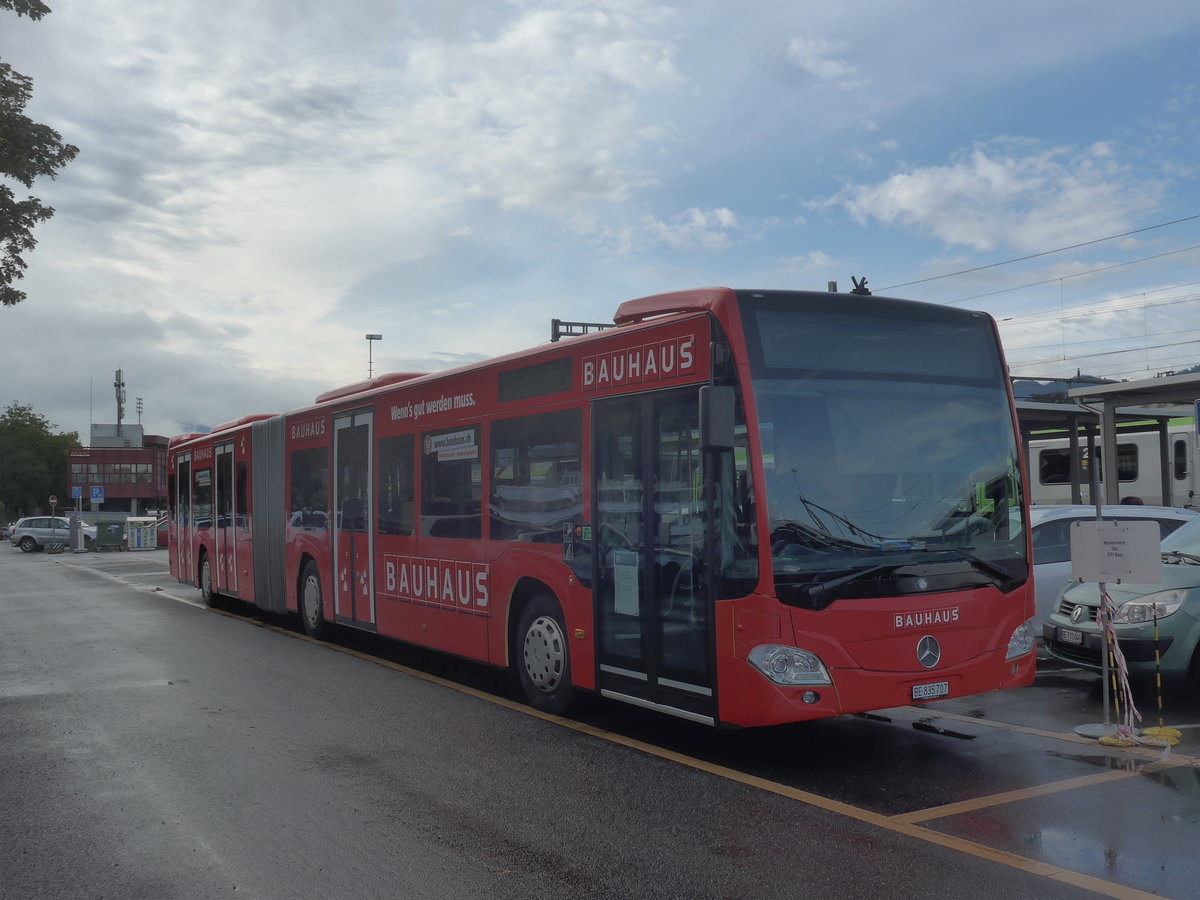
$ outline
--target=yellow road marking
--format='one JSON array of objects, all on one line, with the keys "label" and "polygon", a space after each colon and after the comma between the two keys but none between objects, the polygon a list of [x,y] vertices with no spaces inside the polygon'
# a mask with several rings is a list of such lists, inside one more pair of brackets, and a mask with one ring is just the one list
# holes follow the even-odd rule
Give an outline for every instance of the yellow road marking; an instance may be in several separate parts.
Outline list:
[{"label": "yellow road marking", "polygon": [[[289,629],[218,609],[212,609],[219,614],[249,622],[265,629],[322,646],[559,726],[728,780],[931,844],[1004,865],[1014,869],[1085,889],[1118,900],[1163,900],[1161,895],[1146,892],[923,827],[908,819],[918,813],[895,816],[887,816],[660,747],[595,726],[539,711],[529,706],[356,650],[317,640]],[[1069,781],[1092,781],[1099,783],[1132,774],[1124,772],[1108,772]],[[1060,738],[1065,736],[1014,726],[1010,730]],[[984,724],[999,724],[971,718],[945,715],[939,716]]]},{"label": "yellow road marking", "polygon": [[1152,763],[1129,770],[1113,770],[991,795],[915,811],[891,817],[891,821],[903,823],[918,823],[1015,802],[1054,794],[1082,787],[1088,787],[1126,779],[1184,765],[1183,760],[1178,762]]}]

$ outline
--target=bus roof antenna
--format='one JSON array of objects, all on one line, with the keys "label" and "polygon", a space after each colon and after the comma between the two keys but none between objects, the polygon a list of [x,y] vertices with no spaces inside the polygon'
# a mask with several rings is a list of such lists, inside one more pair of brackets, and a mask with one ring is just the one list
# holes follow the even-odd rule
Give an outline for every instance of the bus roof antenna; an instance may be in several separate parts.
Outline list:
[{"label": "bus roof antenna", "polygon": [[856,278],[852,276],[850,277],[854,287],[849,293],[855,295],[871,295],[871,291],[867,287],[867,277]]}]

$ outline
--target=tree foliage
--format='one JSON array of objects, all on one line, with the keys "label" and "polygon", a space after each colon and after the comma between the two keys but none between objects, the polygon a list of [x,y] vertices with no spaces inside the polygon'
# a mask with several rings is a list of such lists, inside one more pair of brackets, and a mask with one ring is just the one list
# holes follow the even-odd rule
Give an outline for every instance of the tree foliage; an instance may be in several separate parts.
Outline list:
[{"label": "tree foliage", "polygon": [[[0,60],[0,176],[14,180],[29,189],[38,176],[55,177],[57,170],[71,161],[79,152],[77,147],[64,143],[60,134],[48,126],[34,122],[25,115],[24,111],[32,95],[32,80]],[[0,305],[13,306],[26,298],[25,293],[13,287],[13,283],[22,278],[27,267],[22,254],[34,249],[37,243],[32,234],[33,228],[53,215],[54,210],[32,195],[20,200],[8,184],[0,183]],[[0,7],[35,20],[39,20],[51,10],[39,0],[0,0]]]},{"label": "tree foliage", "polygon": [[0,415],[0,519],[5,521],[48,510],[48,499],[51,494],[66,497],[69,451],[81,444],[77,432],[53,433],[56,427],[29,405],[12,402]]}]

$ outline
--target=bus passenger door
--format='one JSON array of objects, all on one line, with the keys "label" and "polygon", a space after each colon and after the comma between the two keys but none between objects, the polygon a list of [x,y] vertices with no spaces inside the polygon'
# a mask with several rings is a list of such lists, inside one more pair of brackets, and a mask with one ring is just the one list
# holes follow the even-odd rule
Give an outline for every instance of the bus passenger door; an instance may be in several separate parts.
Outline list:
[{"label": "bus passenger door", "polygon": [[177,578],[195,584],[196,574],[192,564],[193,531],[192,526],[192,485],[191,452],[179,454],[177,462],[175,509],[175,545]]},{"label": "bus passenger door", "polygon": [[371,455],[373,419],[371,411],[336,415],[334,419],[334,561],[334,609],[336,621],[369,630],[375,630],[375,610],[372,557],[373,553],[373,520]]},{"label": "bus passenger door", "polygon": [[229,442],[215,447],[214,530],[215,563],[214,572],[215,589],[218,593],[234,597],[238,596],[236,542],[234,516],[234,463],[233,443]]},{"label": "bus passenger door", "polygon": [[689,390],[601,401],[594,405],[593,425],[596,592],[600,689],[603,694],[700,722],[711,723],[716,715],[709,595],[703,584],[705,533],[703,515],[702,455],[699,447],[697,391]]}]

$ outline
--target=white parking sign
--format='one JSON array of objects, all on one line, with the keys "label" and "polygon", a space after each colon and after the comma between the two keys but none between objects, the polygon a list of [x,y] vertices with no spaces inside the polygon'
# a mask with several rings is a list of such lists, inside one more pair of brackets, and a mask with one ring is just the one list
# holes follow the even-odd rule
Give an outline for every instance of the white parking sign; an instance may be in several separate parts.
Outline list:
[{"label": "white parking sign", "polygon": [[1077,582],[1122,583],[1154,584],[1162,580],[1159,547],[1161,536],[1158,524],[1153,521],[1127,521],[1121,522],[1086,520],[1072,523],[1070,535],[1072,579]]}]

